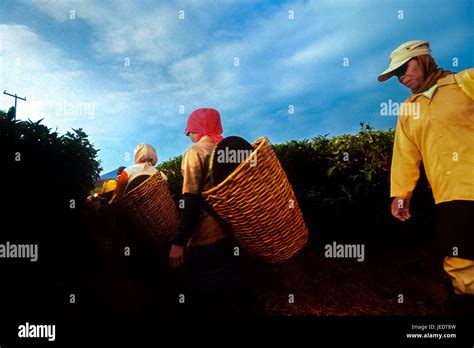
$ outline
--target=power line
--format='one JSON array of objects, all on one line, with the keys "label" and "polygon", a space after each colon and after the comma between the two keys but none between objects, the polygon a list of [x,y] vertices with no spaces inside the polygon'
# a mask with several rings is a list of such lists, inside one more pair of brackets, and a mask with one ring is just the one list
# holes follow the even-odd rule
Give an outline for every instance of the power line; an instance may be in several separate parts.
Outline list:
[{"label": "power line", "polygon": [[24,98],[17,96],[17,94],[12,95],[12,94],[7,93],[6,90],[2,93],[15,98],[14,116],[14,120],[16,120],[17,103],[17,99],[22,99],[20,100],[26,101],[26,97]]}]

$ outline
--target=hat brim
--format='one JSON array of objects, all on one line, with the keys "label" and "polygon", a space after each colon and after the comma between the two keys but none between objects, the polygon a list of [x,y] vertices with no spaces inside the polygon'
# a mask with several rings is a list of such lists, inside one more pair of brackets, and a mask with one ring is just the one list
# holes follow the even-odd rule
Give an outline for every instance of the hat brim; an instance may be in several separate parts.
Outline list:
[{"label": "hat brim", "polygon": [[393,76],[393,72],[399,68],[411,59],[414,57],[410,57],[396,64],[390,66],[378,76],[378,80],[379,82],[383,82],[389,79]]}]

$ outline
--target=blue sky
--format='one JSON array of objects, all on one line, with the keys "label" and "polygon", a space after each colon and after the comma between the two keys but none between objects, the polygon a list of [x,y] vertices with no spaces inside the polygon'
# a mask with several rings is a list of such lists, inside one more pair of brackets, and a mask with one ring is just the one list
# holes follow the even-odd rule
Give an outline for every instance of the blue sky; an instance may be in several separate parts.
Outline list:
[{"label": "blue sky", "polygon": [[[404,42],[416,39],[429,40],[434,58],[442,68],[458,71],[474,66],[473,34],[474,1],[431,0],[427,1],[402,0],[326,1],[140,1],[40,0],[20,1],[2,0],[0,4],[0,88],[27,98],[27,102],[19,102],[17,118],[44,119],[43,123],[63,134],[72,128],[83,128],[98,149],[104,173],[133,162],[133,148],[139,143],[151,143],[157,150],[160,162],[183,153],[191,143],[183,131],[190,111],[200,107],[214,107],[220,111],[225,135],[239,135],[251,141],[265,135],[274,143],[326,134],[333,135],[358,132],[362,120],[379,129],[395,128],[397,117],[380,115],[380,104],[389,100],[401,103],[410,93],[394,79],[382,84],[375,77],[385,69],[391,51]],[[12,105],[13,99],[1,94],[0,109],[6,110]],[[346,57],[350,65],[342,66]],[[295,113],[289,113],[290,104]]]}]

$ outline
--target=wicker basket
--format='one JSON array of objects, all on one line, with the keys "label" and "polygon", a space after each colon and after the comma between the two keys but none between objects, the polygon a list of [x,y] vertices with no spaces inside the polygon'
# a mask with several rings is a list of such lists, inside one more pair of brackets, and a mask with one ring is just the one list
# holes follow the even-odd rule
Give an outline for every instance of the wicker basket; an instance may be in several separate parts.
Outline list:
[{"label": "wicker basket", "polygon": [[116,207],[132,221],[134,225],[149,237],[161,244],[170,242],[175,235],[179,222],[179,214],[176,206],[169,192],[167,181],[162,178],[159,171],[142,183],[127,193],[115,203]]},{"label": "wicker basket", "polygon": [[[255,149],[245,162],[241,163],[234,172],[218,185],[203,193],[203,197],[218,215],[229,224],[236,239],[247,251],[262,258],[269,263],[283,262],[296,254],[307,244],[308,236],[308,231],[297,202],[291,185],[267,138],[263,137],[256,140],[252,145]],[[252,156],[256,156],[256,165],[251,166]]]}]

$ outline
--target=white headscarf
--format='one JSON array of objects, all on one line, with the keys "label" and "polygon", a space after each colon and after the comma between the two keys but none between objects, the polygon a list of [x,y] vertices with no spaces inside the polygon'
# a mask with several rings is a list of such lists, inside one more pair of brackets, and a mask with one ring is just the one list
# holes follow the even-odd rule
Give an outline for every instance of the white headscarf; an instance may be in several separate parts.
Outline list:
[{"label": "white headscarf", "polygon": [[152,165],[153,166],[155,166],[158,161],[158,158],[155,150],[152,145],[146,144],[138,144],[134,151],[135,161],[135,163],[148,163]]}]

